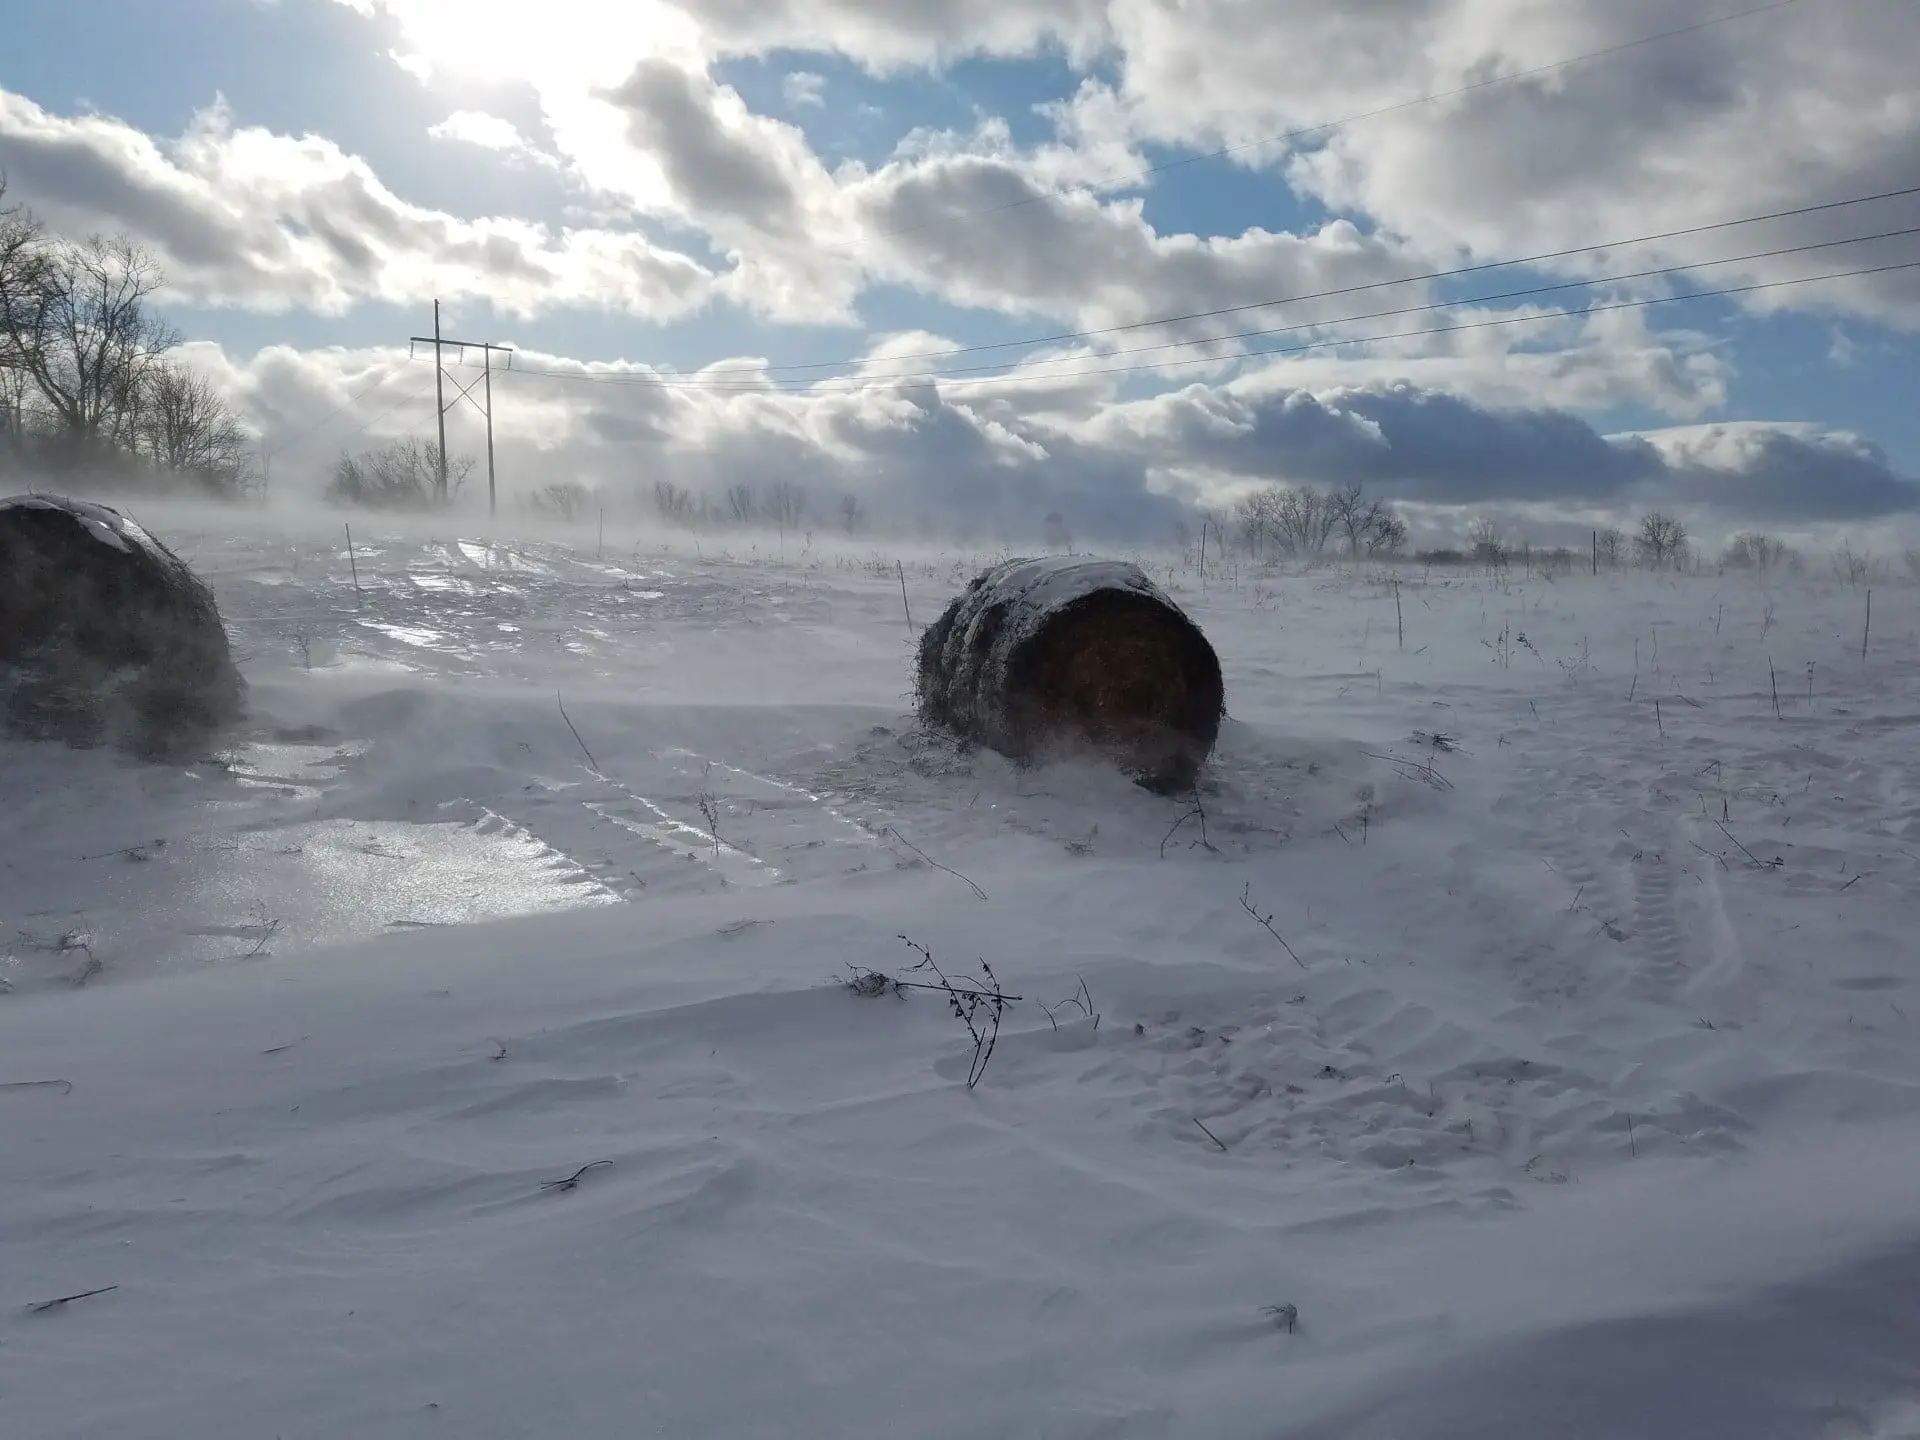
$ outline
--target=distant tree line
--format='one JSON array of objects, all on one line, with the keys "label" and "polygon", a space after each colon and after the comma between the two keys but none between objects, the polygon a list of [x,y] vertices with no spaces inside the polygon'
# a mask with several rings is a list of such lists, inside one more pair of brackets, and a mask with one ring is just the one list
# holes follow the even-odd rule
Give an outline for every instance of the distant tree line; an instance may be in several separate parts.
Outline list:
[{"label": "distant tree line", "polygon": [[825,511],[816,511],[805,487],[784,478],[761,487],[743,482],[728,485],[718,498],[663,479],[654,481],[652,497],[654,511],[663,522],[683,528],[763,527],[797,534],[830,524],[850,536],[859,532],[867,514],[860,499],[849,492],[830,502]]},{"label": "distant tree line", "polygon": [[[1591,563],[1597,569],[1620,570],[1631,567],[1657,571],[1697,573],[1707,569],[1765,577],[1777,572],[1802,573],[1806,564],[1801,554],[1779,537],[1753,531],[1736,532],[1715,559],[1702,555],[1684,522],[1666,511],[1652,511],[1641,516],[1630,530],[1611,526],[1593,531],[1590,553],[1564,546],[1538,550],[1523,538],[1509,538],[1495,521],[1482,517],[1469,522],[1465,548],[1416,551],[1415,559],[1431,564],[1463,564],[1498,572],[1514,567],[1524,570],[1568,571]],[[1832,578],[1848,584],[1866,583],[1889,570],[1885,562],[1843,540],[1830,556]],[[1920,580],[1920,549],[1904,554],[1907,573]]]},{"label": "distant tree line", "polygon": [[148,304],[165,279],[152,255],[126,238],[68,238],[51,233],[28,209],[0,204],[0,450],[53,472],[135,483],[180,482],[222,497],[238,496],[257,477],[252,440],[225,399],[205,378],[171,357],[181,338]]},{"label": "distant tree line", "polygon": [[1257,562],[1270,559],[1317,560],[1332,550],[1354,559],[1395,557],[1405,549],[1409,533],[1407,525],[1390,504],[1368,495],[1358,483],[1330,491],[1304,486],[1269,485],[1241,498],[1232,509],[1230,523],[1250,558]]},{"label": "distant tree line", "polygon": [[1496,520],[1479,516],[1468,523],[1465,549],[1425,551],[1415,557],[1431,563],[1464,563],[1497,573],[1512,568],[1569,572],[1583,562],[1598,568],[1619,569],[1631,564],[1654,570],[1687,570],[1695,554],[1686,524],[1667,512],[1655,511],[1643,515],[1631,533],[1614,526],[1594,530],[1587,555],[1566,546],[1536,549],[1525,537],[1509,537]]}]

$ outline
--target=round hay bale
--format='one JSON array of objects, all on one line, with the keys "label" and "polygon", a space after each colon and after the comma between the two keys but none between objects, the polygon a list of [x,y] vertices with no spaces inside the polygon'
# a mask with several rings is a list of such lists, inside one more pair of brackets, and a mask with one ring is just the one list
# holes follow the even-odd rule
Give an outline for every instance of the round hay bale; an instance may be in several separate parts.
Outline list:
[{"label": "round hay bale", "polygon": [[200,746],[241,714],[245,692],[212,594],[182,561],[135,522],[109,507],[54,496],[28,495],[0,500],[0,729],[18,737],[57,740],[79,746],[115,744],[149,756],[172,755]]},{"label": "round hay bale", "polygon": [[1191,786],[1215,743],[1223,710],[1223,684],[1217,656],[1202,632],[1137,566],[1122,562],[1057,557],[1009,561],[980,574],[920,639],[917,691],[922,719],[1025,764],[1072,753],[1099,753],[1146,787],[1167,792]]}]

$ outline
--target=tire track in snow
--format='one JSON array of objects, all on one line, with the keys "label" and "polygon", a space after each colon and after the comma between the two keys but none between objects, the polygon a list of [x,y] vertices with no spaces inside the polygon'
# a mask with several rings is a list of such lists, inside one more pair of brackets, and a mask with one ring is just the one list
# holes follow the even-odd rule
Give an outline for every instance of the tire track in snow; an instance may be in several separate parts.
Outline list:
[{"label": "tire track in snow", "polygon": [[1676,901],[1678,866],[1672,855],[1675,844],[1685,844],[1678,827],[1670,827],[1657,848],[1643,845],[1629,860],[1635,887],[1635,924],[1629,940],[1642,961],[1636,987],[1649,998],[1664,999],[1680,988],[1688,971],[1687,946]]}]

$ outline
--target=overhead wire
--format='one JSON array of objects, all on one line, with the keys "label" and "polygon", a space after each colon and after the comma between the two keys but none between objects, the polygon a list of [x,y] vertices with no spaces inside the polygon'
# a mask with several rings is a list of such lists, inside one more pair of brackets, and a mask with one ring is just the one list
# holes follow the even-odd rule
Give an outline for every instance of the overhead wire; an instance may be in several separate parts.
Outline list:
[{"label": "overhead wire", "polygon": [[[1103,359],[1195,348],[1406,315],[1505,302],[1578,289],[1588,289],[1646,279],[1675,277],[1695,270],[1771,259],[1920,234],[1920,224],[1868,235],[1829,240],[1671,266],[1538,285],[1490,294],[1445,299],[1329,320],[1315,320],[1106,351],[1092,358]],[[941,378],[1005,369],[1021,362],[1005,361],[990,365],[952,367],[924,373],[914,378]],[[1081,357],[1063,356],[1031,362],[1035,365],[1069,365]],[[1229,354],[1215,358],[1229,360],[1236,358]]]},{"label": "overhead wire", "polygon": [[[1552,310],[1366,336],[1342,336],[1290,346],[1261,348],[1226,356],[1082,369],[1069,374],[1040,376],[1024,374],[948,379],[947,384],[958,386],[1010,386],[1041,383],[1053,385],[1094,376],[1158,372],[1195,366],[1216,366],[1265,357],[1496,328],[1505,326],[1577,319],[1587,316],[1764,292],[1809,284],[1919,269],[1920,259],[1816,275],[1618,302],[1601,303],[1577,309]],[[648,388],[702,392],[812,395],[857,393],[893,387],[918,380],[929,383],[943,379],[938,375],[866,377],[836,390],[821,388],[777,390],[767,386],[740,385],[720,386],[676,385],[663,377],[617,376],[622,383]],[[589,376],[516,367],[512,374],[565,381],[581,381]],[[1434,310],[1453,308],[1450,301],[1423,308]]]},{"label": "overhead wire", "polygon": [[317,419],[298,430],[271,449],[264,451],[264,458],[270,460],[301,443],[345,411],[372,395],[398,375],[413,360],[409,357],[390,366],[371,384],[330,409]]},{"label": "overhead wire", "polygon": [[[1452,280],[1503,269],[1515,269],[1614,250],[1715,233],[1775,221],[1792,219],[1920,195],[1920,185],[1911,185],[1846,198],[1761,213],[1435,271],[1424,271],[1313,291],[1279,295],[1203,310],[1165,314],[1137,321],[1071,331],[1058,331],[1006,340],[903,353],[884,357],[888,363],[947,359],[1017,349],[1032,349],[1179,325],[1407,285]],[[874,362],[873,355],[854,355],[830,361],[781,363],[764,365],[716,365],[685,377],[703,381],[732,374],[747,376],[799,374],[858,369]]]},{"label": "overhead wire", "polygon": [[1772,289],[1914,268],[1903,263],[1574,308],[1369,337],[1336,336],[1299,347],[1260,347],[1181,360],[1114,366],[1088,366],[1085,362],[1138,354],[1220,345],[1246,339],[1338,327],[1397,316],[1465,309],[1473,306],[1644,279],[1681,277],[1694,270],[1782,257],[1920,234],[1917,226],[1668,267],[1549,284],[1493,294],[1432,301],[1413,306],[1304,321],[1286,326],[1183,340],[1096,355],[1052,357],[1035,365],[1080,367],[1061,373],[1038,373],[1030,366],[1011,373],[980,377],[977,370],[1004,370],[1017,362],[934,371],[835,377],[800,384],[706,383],[700,375],[595,374],[519,366],[511,374],[571,382],[707,392],[825,394],[890,387],[915,382],[965,384],[1056,383],[1092,375],[1155,372],[1198,365],[1215,367],[1270,355],[1485,328],[1492,324],[1540,322],[1627,309],[1761,292]]},{"label": "overhead wire", "polygon": [[[430,381],[418,386],[375,415],[350,428],[337,438],[345,440],[365,433],[384,420],[406,406],[424,398]],[[331,419],[359,399],[363,399],[410,364],[412,360],[405,360],[395,367],[376,385],[370,386],[335,409],[326,419]],[[317,432],[323,421],[307,428],[269,453],[269,458],[279,455],[303,442]]]}]

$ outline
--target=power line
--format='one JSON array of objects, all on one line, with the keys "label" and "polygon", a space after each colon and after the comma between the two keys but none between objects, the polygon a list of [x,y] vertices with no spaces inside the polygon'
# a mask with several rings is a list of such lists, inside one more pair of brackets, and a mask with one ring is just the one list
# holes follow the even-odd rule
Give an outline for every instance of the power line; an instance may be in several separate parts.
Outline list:
[{"label": "power line", "polygon": [[[1596,304],[1577,309],[1558,310],[1363,336],[1338,337],[1287,346],[1252,349],[1232,356],[1089,368],[1058,375],[1016,375],[951,379],[946,382],[954,386],[1053,384],[1097,376],[1166,371],[1191,366],[1243,362],[1251,359],[1553,321],[1778,290],[1810,284],[1920,269],[1920,259],[1776,281],[1758,282],[1684,294]],[[660,389],[742,393],[847,394],[894,387],[906,380],[940,381],[941,375],[875,377],[867,380],[849,377],[851,383],[832,389],[770,391],[768,386],[675,384],[671,378],[647,376],[596,377],[520,367],[512,373],[556,380],[630,384]],[[1449,308],[1457,302],[1444,302],[1421,309],[1434,310]],[[1344,322],[1326,321],[1327,327]]]},{"label": "power line", "polygon": [[[1201,311],[1185,312],[1116,325],[888,356],[888,361],[933,360],[1081,341],[1389,288],[1400,285],[1457,279],[1494,270],[1537,265],[1587,254],[1683,238],[1920,195],[1920,184],[1842,199],[1524,256],[1290,295],[1282,295]],[[763,366],[720,366],[702,372],[698,379],[728,375],[794,374],[856,368],[871,362],[872,356],[853,356],[833,361],[794,363]]]},{"label": "power line", "polygon": [[[1768,3],[1713,17],[1684,26],[1658,32],[1522,70],[1494,76],[1444,91],[1427,93],[1354,114],[1150,166],[1141,171],[1139,180],[1250,150],[1324,134],[1374,118],[1524,80],[1796,6],[1805,0],[1772,0]],[[1009,212],[1090,187],[1057,186],[1003,204],[901,227],[870,232],[871,239],[907,234],[946,225],[958,218],[975,218]],[[852,246],[820,246],[824,250],[852,251]],[[1128,185],[1109,187],[1116,190],[1141,188],[1138,181]]]},{"label": "power line", "polygon": [[[1310,342],[1294,346],[1259,348],[1230,358],[1236,361],[1353,345],[1497,328],[1502,326],[1580,318],[1584,316],[1769,291],[1802,285],[1920,268],[1920,259],[1779,281],[1757,283],[1678,295],[1592,305],[1579,309],[1498,318],[1381,335]],[[1126,373],[1220,363],[1216,357],[1154,365],[1111,367],[1082,371],[1064,376],[1035,377],[1050,383],[1090,375]],[[1015,382],[1025,377],[981,377],[956,380],[953,384],[974,385]]]},{"label": "power line", "polygon": [[345,411],[370,396],[398,375],[412,360],[408,357],[387,368],[374,382],[328,411],[319,418],[296,432],[269,451],[264,452],[264,458],[269,460],[300,443]]},{"label": "power line", "polygon": [[[1692,270],[1750,262],[1920,234],[1920,224],[1873,234],[1786,247],[1698,262],[1540,285],[1491,294],[1432,302],[1328,320],[1318,320],[1108,351],[1098,359],[1154,353],[1318,329],[1376,319],[1514,300],[1575,289],[1584,289],[1644,279],[1678,276]],[[942,378],[1002,369],[1019,362],[1005,361],[989,365],[953,367],[906,378]],[[1069,356],[1035,362],[1042,365],[1068,364],[1079,358]]]},{"label": "power line", "polygon": [[[1756,261],[1920,234],[1920,225],[1684,264],[1526,287],[1503,292],[1425,302],[1415,305],[1116,350],[1102,356],[1063,356],[1035,363],[1053,366],[1079,364],[1086,360],[1187,349],[1273,335],[1295,333],[1405,315],[1460,308],[1644,279],[1679,277],[1693,270]],[[781,388],[780,384],[711,383],[707,375],[622,375],[588,374],[522,366],[517,373],[588,383],[642,385],[660,388],[758,392]],[[789,389],[818,388],[834,380],[878,384],[942,379],[1008,368],[1018,361],[1000,361],[993,364],[863,377],[858,375],[827,377],[821,381],[788,381]],[[1231,355],[1204,356],[1200,363],[1218,363],[1236,358]],[[1144,365],[1131,368],[1144,370],[1162,367]]]},{"label": "power line", "polygon": [[[427,386],[423,383],[382,411],[348,430],[341,438],[345,439],[363,434],[402,408],[424,398]],[[395,368],[395,373],[412,362],[402,362],[401,366]],[[289,448],[283,445],[281,449]]]}]

